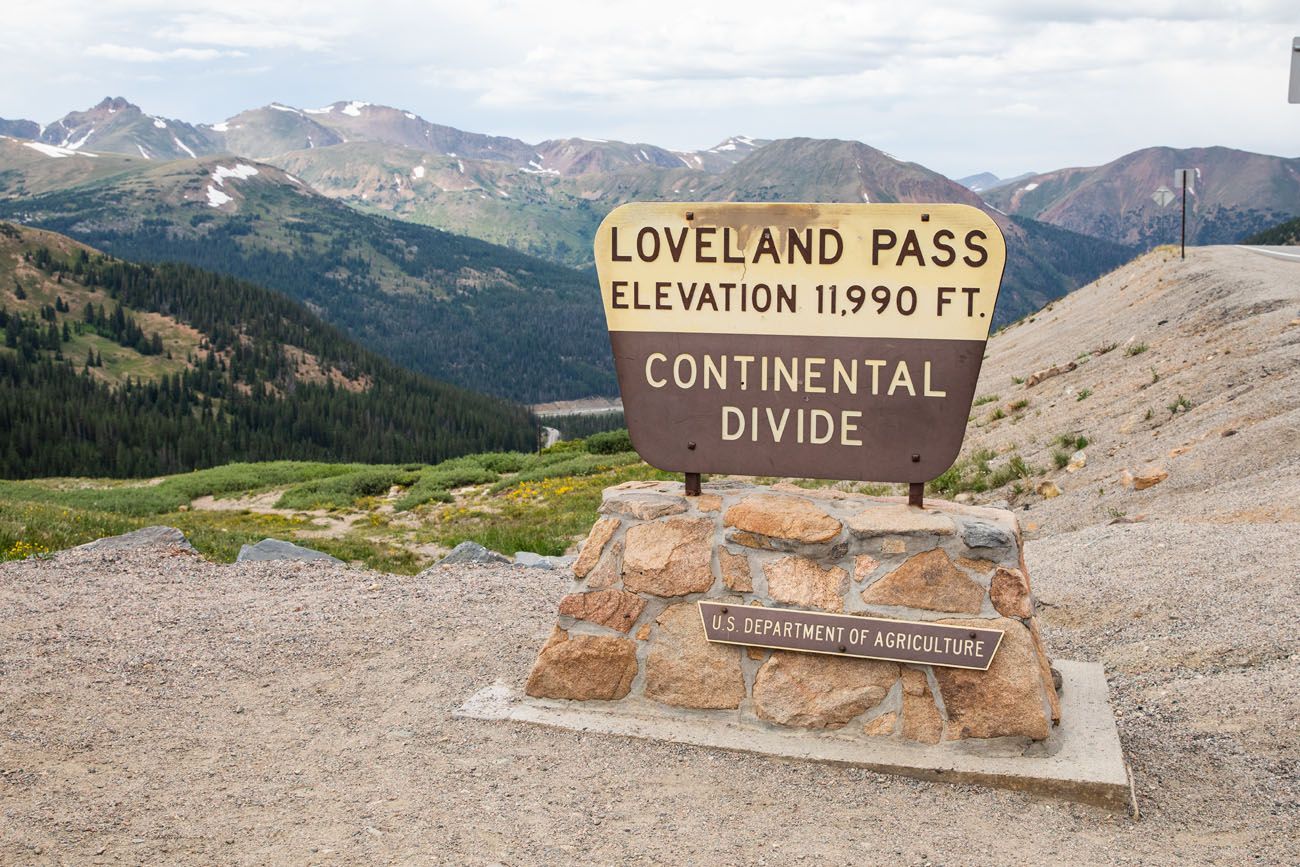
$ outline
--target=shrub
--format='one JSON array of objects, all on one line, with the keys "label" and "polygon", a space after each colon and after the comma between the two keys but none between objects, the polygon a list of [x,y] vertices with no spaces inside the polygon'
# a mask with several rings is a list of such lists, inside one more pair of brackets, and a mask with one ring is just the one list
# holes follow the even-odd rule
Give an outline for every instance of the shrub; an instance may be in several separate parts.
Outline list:
[{"label": "shrub", "polygon": [[386,494],[391,487],[411,485],[419,477],[418,473],[394,467],[373,467],[352,472],[345,475],[311,481],[294,486],[285,492],[276,503],[276,507],[289,509],[350,508],[359,498]]},{"label": "shrub", "polygon": [[1131,344],[1126,348],[1125,353],[1126,357],[1133,357],[1142,354],[1148,350],[1148,345],[1144,342]]},{"label": "shrub", "polygon": [[1064,449],[1082,450],[1087,447],[1090,441],[1087,437],[1081,434],[1067,433],[1056,436],[1055,443]]},{"label": "shrub", "polygon": [[585,442],[587,451],[592,454],[608,455],[634,451],[626,428],[618,430],[594,434],[586,438]]}]

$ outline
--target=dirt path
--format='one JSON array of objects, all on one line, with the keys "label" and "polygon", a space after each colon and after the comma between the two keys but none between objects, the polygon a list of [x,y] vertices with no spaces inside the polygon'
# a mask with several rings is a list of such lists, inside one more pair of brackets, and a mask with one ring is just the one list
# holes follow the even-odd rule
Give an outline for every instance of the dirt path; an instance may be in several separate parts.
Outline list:
[{"label": "dirt path", "polygon": [[214,565],[192,556],[66,554],[0,566],[0,863],[98,863],[799,864],[1295,863],[1300,858],[1297,762],[1300,758],[1296,581],[1281,581],[1280,565],[1300,562],[1300,526],[1105,526],[1029,545],[1030,565],[1047,608],[1047,644],[1058,655],[1106,662],[1126,750],[1135,766],[1145,817],[1140,824],[1090,808],[997,791],[902,780],[853,769],[451,717],[471,692],[498,679],[520,684],[550,625],[566,580],[558,573],[514,567],[437,568],[415,578],[294,564]]}]

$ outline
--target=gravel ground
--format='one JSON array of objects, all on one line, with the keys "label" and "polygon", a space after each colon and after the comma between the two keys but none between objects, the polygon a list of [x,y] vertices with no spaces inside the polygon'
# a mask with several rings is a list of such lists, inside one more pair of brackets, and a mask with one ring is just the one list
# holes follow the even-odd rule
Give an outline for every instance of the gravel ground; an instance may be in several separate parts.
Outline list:
[{"label": "gravel ground", "polygon": [[509,724],[453,719],[451,713],[470,693],[498,679],[521,684],[567,583],[559,573],[508,566],[442,567],[411,578],[347,568],[278,563],[214,565],[192,555],[77,552],[0,566],[0,863],[456,863],[745,864],[1300,863],[1297,600],[1300,525],[1151,524],[1094,527],[1029,544],[1029,561],[1045,610],[1045,637],[1056,656],[1105,662],[1124,744],[1135,771],[1144,816],[1139,823],[1092,808],[1001,791],[910,781],[847,768]]}]

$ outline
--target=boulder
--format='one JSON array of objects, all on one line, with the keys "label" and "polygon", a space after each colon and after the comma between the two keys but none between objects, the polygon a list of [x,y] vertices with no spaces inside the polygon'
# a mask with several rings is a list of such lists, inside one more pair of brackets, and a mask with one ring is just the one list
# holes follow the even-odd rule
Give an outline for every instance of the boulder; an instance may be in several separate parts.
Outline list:
[{"label": "boulder", "polygon": [[933,694],[923,670],[904,666],[902,670],[903,694],[902,698],[903,712],[903,722],[902,733],[904,738],[924,743],[935,744],[940,741],[943,730],[943,719],[939,712]]},{"label": "boulder", "polygon": [[718,560],[724,583],[729,589],[739,592],[752,592],[753,586],[748,556],[741,554],[733,554],[725,546],[718,546],[717,551]]},{"label": "boulder", "polygon": [[686,512],[688,507],[685,497],[654,491],[612,491],[604,498],[600,511],[605,514],[619,515],[646,521]]},{"label": "boulder", "polygon": [[1062,365],[1057,365],[1032,373],[1026,380],[1025,384],[1026,388],[1030,388],[1038,384],[1043,381],[1077,369],[1078,365],[1074,360]]},{"label": "boulder", "polygon": [[595,567],[586,576],[586,586],[591,589],[601,589],[613,586],[621,580],[624,544],[622,541],[614,541],[608,548]]},{"label": "boulder", "polygon": [[1136,472],[1132,472],[1127,469],[1124,470],[1121,479],[1122,485],[1135,491],[1144,490],[1160,483],[1168,478],[1168,472],[1161,465],[1150,465]]},{"label": "boulder", "polygon": [[560,601],[559,614],[594,623],[626,633],[630,630],[646,605],[646,601],[636,594],[617,589],[604,589],[587,592],[568,594]]},{"label": "boulder", "polygon": [[782,651],[777,651],[758,669],[753,686],[754,712],[762,719],[781,725],[820,729],[841,727],[883,701],[900,674],[897,663]]},{"label": "boulder", "polygon": [[869,736],[889,736],[894,733],[898,717],[896,712],[890,711],[882,713],[866,723],[864,727],[864,733]]},{"label": "boulder", "polygon": [[172,552],[197,553],[197,551],[179,529],[163,526],[152,526],[117,536],[103,538],[77,546],[73,550],[108,552],[109,551],[131,551],[157,548]]},{"label": "boulder", "polygon": [[788,556],[764,564],[764,573],[767,579],[768,593],[771,599],[781,602],[837,612],[843,611],[843,594],[848,590],[848,573],[843,569],[833,566],[824,569],[814,561],[798,556]]},{"label": "boulder", "polygon": [[599,562],[603,549],[622,522],[617,518],[602,518],[595,522],[573,566],[574,575],[578,578],[584,578]]},{"label": "boulder", "polygon": [[953,520],[947,516],[935,511],[930,511],[901,504],[887,503],[873,506],[851,516],[847,522],[850,533],[859,538],[923,534],[944,535],[953,535],[955,528]]},{"label": "boulder", "polygon": [[1028,628],[1016,620],[1001,618],[995,620],[973,619],[949,619],[936,622],[953,626],[999,629],[1005,633],[988,671],[981,671],[935,666],[933,671],[948,718],[945,740],[1018,736],[1039,740],[1048,737],[1050,720],[1044,709],[1046,698],[1043,690],[1052,688],[1044,684],[1032,637]]},{"label": "boulder", "polygon": [[1074,473],[1086,466],[1087,462],[1087,454],[1082,450],[1077,450],[1070,458],[1065,468],[1067,473]]},{"label": "boulder", "polygon": [[965,522],[962,531],[962,538],[967,547],[974,548],[992,548],[1009,547],[1015,544],[1015,535],[1006,528],[990,522],[977,520]]},{"label": "boulder", "polygon": [[674,597],[707,590],[712,586],[714,579],[711,568],[711,559],[714,524],[710,518],[670,518],[662,521],[638,524],[629,528],[625,536],[622,574],[625,589],[666,597]]},{"label": "boulder", "polygon": [[[344,561],[322,552],[277,539],[267,538],[253,545],[242,545],[235,562],[266,561],[284,560],[289,561],[322,561],[334,564],[343,564]],[[462,544],[476,544],[467,542]]]},{"label": "boulder", "polygon": [[863,554],[855,557],[854,564],[853,580],[857,582],[861,582],[867,579],[880,565],[880,561],[869,555]]},{"label": "boulder", "polygon": [[821,543],[835,538],[841,530],[841,523],[804,497],[772,494],[754,494],[728,509],[724,516],[724,526],[770,538],[806,543]]},{"label": "boulder", "polygon": [[509,558],[488,549],[478,543],[467,540],[454,547],[450,553],[438,561],[437,565],[490,564],[512,562]]},{"label": "boulder", "polygon": [[1051,499],[1060,496],[1062,492],[1061,488],[1054,482],[1050,480],[1044,480],[1036,486],[1035,492],[1047,499]]},{"label": "boulder", "polygon": [[645,696],[659,702],[680,707],[703,709],[733,709],[738,708],[746,693],[738,648],[707,642],[698,608],[694,603],[682,603],[668,607],[657,619],[646,658]]},{"label": "boulder", "polygon": [[998,567],[993,574],[990,587],[990,597],[996,610],[1005,617],[1030,618],[1033,614],[1033,606],[1028,581],[1022,570],[1003,567]]},{"label": "boulder", "polygon": [[913,556],[892,572],[874,583],[862,593],[863,602],[874,605],[902,606],[942,612],[978,613],[982,610],[985,588],[955,566],[945,550],[936,548]]},{"label": "boulder", "polygon": [[557,627],[537,658],[527,680],[525,692],[532,697],[575,700],[615,700],[627,696],[638,669],[634,642],[625,638],[585,635],[572,635]]},{"label": "boulder", "polygon": [[575,556],[553,556],[541,555],[533,552],[521,551],[515,553],[514,560],[515,564],[533,568],[549,569],[561,569],[571,567],[576,560]]},{"label": "boulder", "polygon": [[720,495],[703,493],[691,498],[694,506],[697,511],[703,513],[715,513],[721,511],[723,502]]}]

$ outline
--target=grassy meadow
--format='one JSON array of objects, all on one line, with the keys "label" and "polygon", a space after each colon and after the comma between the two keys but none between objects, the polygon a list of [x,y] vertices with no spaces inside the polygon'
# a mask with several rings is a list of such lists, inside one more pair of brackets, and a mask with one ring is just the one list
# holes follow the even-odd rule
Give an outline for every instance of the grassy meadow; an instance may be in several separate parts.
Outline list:
[{"label": "grassy meadow", "polygon": [[442,550],[468,539],[509,555],[521,550],[560,555],[591,527],[604,487],[630,480],[672,477],[645,464],[631,449],[624,432],[615,432],[562,442],[538,454],[492,453],[466,456],[436,464],[371,465],[292,462],[239,463],[188,473],[144,480],[66,478],[0,482],[0,561],[38,556],[107,536],[161,523],[181,529],[201,553],[215,561],[233,561],[241,545],[274,536],[381,570],[411,574],[435,561]]}]

